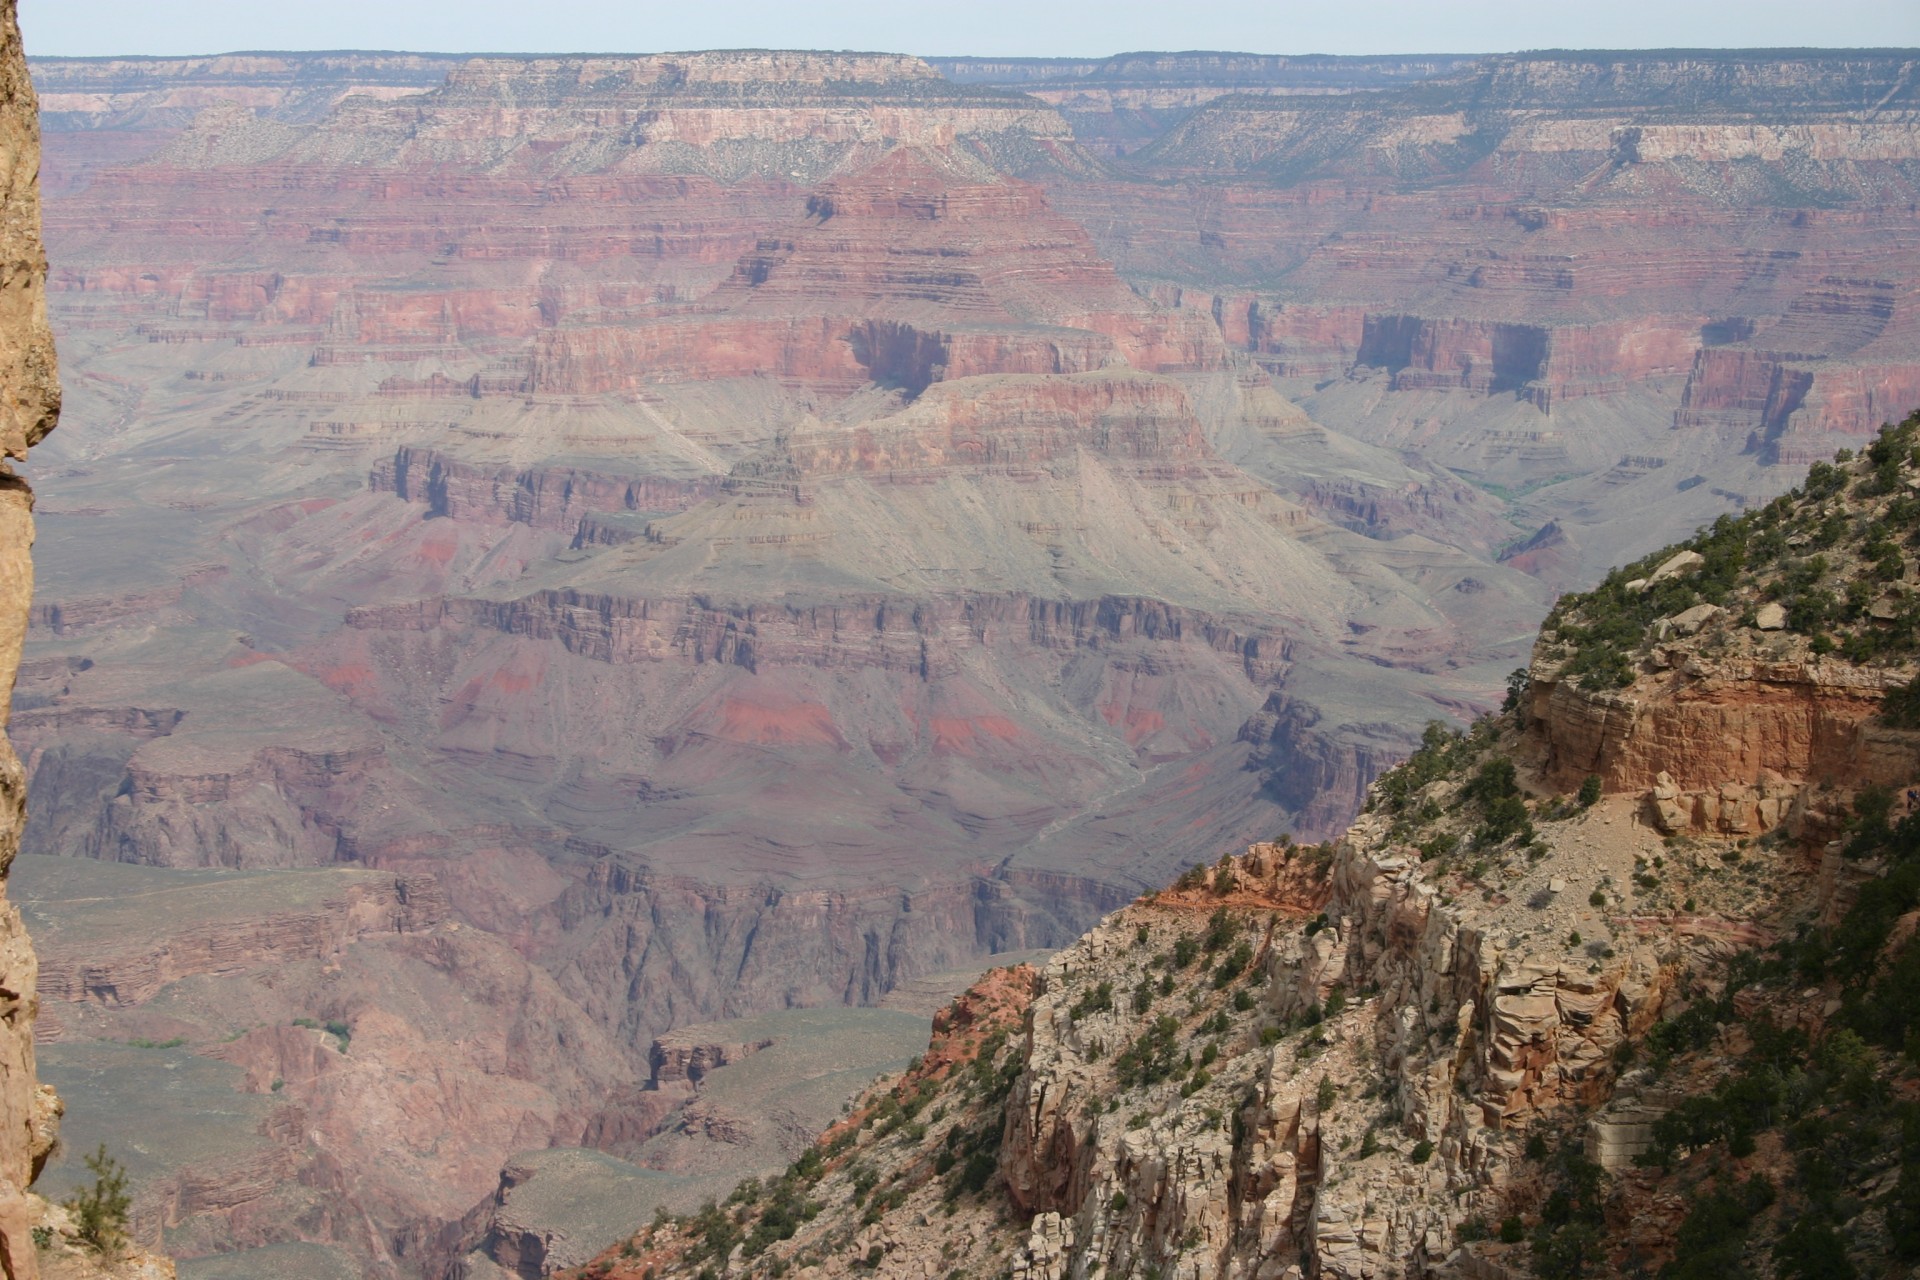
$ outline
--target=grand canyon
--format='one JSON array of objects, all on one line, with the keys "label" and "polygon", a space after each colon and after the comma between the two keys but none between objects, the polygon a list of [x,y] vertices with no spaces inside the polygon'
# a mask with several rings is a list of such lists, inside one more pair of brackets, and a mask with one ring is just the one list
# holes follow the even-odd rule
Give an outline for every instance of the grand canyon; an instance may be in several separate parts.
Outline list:
[{"label": "grand canyon", "polygon": [[[32,451],[38,580],[9,725],[31,798],[11,885],[39,951],[38,1073],[66,1099],[65,1142],[43,1182],[59,1193],[103,1140],[133,1174],[133,1234],[197,1276],[539,1277],[803,1154],[859,1088],[924,1049],[928,1015],[989,965],[1051,953],[1191,866],[1249,846],[1248,903],[1305,918],[1332,899],[1383,939],[1376,830],[1356,827],[1321,888],[1293,884],[1272,840],[1333,841],[1433,720],[1460,722],[1498,706],[1516,667],[1534,670],[1527,738],[1577,788],[1614,722],[1564,705],[1535,635],[1556,599],[1719,518],[1753,513],[1920,401],[1920,52],[1876,50],[1329,57],[1149,53],[1086,61],[767,51],[572,57],[256,53],[191,58],[35,59],[48,309],[65,392],[62,426]],[[1006,1174],[1027,1217],[1072,1209],[1030,1144],[1084,1143],[1038,1110]],[[1677,806],[1733,777],[1665,762],[1599,770],[1608,791]],[[1065,980],[1044,962],[1015,981],[1022,1009]],[[1628,947],[1608,990],[1672,966]],[[1429,991],[1378,937],[1379,982]],[[1291,1018],[1339,979],[1321,974],[1269,1008]],[[1360,1275],[1398,1248],[1357,1242]]]}]

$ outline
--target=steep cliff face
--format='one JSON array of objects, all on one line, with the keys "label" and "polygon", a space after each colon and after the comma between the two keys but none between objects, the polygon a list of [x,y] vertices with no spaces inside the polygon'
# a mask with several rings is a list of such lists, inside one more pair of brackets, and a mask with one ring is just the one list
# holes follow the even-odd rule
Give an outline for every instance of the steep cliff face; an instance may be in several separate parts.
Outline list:
[{"label": "steep cliff face", "polygon": [[[1893,541],[1917,512],[1919,414],[1856,459],[1814,469],[1807,490],[1625,569],[1548,620],[1528,689],[1463,734],[1433,724],[1420,751],[1373,787],[1367,812],[1330,845],[1258,844],[1121,909],[1037,972],[1000,973],[943,1016],[925,1058],[857,1101],[851,1117],[776,1181],[639,1233],[577,1274],[600,1277],[752,1273],[910,1277],[956,1270],[1040,1280],[1126,1275],[1200,1279],[1692,1275],[1729,1260],[1770,1258],[1781,1276],[1881,1274],[1920,1255],[1920,1150],[1902,1124],[1913,1079],[1913,910],[1920,901],[1920,817],[1886,785],[1920,779],[1920,703],[1905,612],[1870,607],[1907,594]],[[1773,605],[1808,636],[1782,641],[1819,650],[1812,672],[1725,660],[1738,641],[1712,620],[1777,640]],[[1780,558],[1816,539],[1832,557],[1817,573]]]},{"label": "steep cliff face", "polygon": [[890,143],[945,146],[961,140],[1016,156],[1075,164],[1071,130],[1053,110],[1022,96],[950,84],[920,59],[904,55],[765,51],[724,51],[639,57],[473,58],[449,70],[444,84],[424,93],[368,94],[345,100],[333,112],[342,130],[294,130],[241,109],[201,114],[165,152],[173,161],[269,161],[278,165],[336,164],[350,148],[373,148],[383,162],[416,168],[456,163],[464,167],[581,173],[613,167],[631,173],[702,173],[729,181],[752,176],[815,179],[872,158]]},{"label": "steep cliff face", "polygon": [[[35,183],[40,154],[35,99],[24,61],[14,3],[0,5],[0,277],[0,449],[8,459],[20,459],[55,426],[60,404],[44,298],[46,263],[39,236],[39,206]],[[16,1277],[37,1275],[36,1251],[29,1232],[37,1217],[26,1192],[53,1144],[59,1103],[37,1085],[32,1035],[38,997],[36,960],[17,908],[0,900],[0,990],[5,991],[0,1030],[0,1249],[7,1273]],[[32,494],[25,481],[0,462],[0,688],[11,691],[20,661],[32,591]],[[25,814],[25,775],[11,745],[0,739],[0,885],[18,850]]]}]

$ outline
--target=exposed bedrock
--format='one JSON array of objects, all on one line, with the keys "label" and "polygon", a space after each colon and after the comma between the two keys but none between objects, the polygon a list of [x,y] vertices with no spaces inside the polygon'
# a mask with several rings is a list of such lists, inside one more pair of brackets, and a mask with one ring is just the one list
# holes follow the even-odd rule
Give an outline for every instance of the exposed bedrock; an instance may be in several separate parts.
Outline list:
[{"label": "exposed bedrock", "polygon": [[429,515],[488,523],[518,523],[556,532],[576,533],[590,515],[624,512],[672,512],[686,509],[720,492],[722,482],[714,478],[687,480],[655,476],[623,476],[585,469],[540,467],[517,470],[464,462],[427,447],[405,446],[373,468],[368,485],[375,492],[390,492],[407,502],[427,507]]},{"label": "exposed bedrock", "polygon": [[472,627],[556,642],[569,653],[616,665],[672,661],[733,664],[757,671],[761,666],[868,667],[926,678],[957,672],[961,650],[1007,646],[1062,655],[1083,650],[1132,652],[1150,670],[1155,646],[1200,647],[1235,661],[1254,684],[1270,682],[1283,674],[1291,657],[1289,638],[1278,626],[1252,619],[1233,619],[1152,599],[1112,597],[1090,600],[1043,599],[1023,594],[957,596],[916,601],[879,597],[813,605],[725,605],[695,597],[647,599],[568,589],[506,601],[448,599],[352,611],[347,626],[366,632],[429,632],[447,628]]},{"label": "exposed bedrock", "polygon": [[[1089,1045],[1106,1031],[1097,1021],[1066,1017],[1065,988],[1091,971],[1122,986],[1135,920],[1153,920],[1150,905],[1104,923],[1050,963],[1033,1010],[1024,1070],[1012,1093],[1000,1163],[1014,1205],[1035,1215],[1035,1256],[1043,1228],[1064,1232],[1087,1262],[1184,1253],[1238,1273],[1281,1269],[1309,1251],[1322,1274],[1345,1277],[1415,1274],[1451,1250],[1451,1228],[1512,1176],[1508,1133],[1568,1103],[1601,1101],[1612,1084],[1611,1051],[1654,1023],[1680,964],[1752,938],[1722,936],[1712,925],[1645,946],[1593,972],[1502,944],[1490,922],[1447,907],[1409,861],[1384,842],[1385,822],[1362,817],[1334,849],[1331,882],[1281,878],[1300,871],[1283,850],[1257,844],[1235,868],[1235,892],[1256,895],[1302,918],[1324,908],[1327,927],[1305,936],[1282,917],[1256,934],[1266,1010],[1290,1018],[1337,988],[1375,991],[1393,1016],[1372,1017],[1344,1056],[1309,1065],[1278,1055],[1257,1064],[1250,1089],[1236,1081],[1240,1121],[1231,1139],[1214,1127],[1110,1120],[1081,1098],[1111,1086]],[[1342,1130],[1347,1117],[1315,1103],[1317,1081],[1349,1071],[1372,1075],[1400,1118],[1395,1133],[1433,1143],[1445,1162],[1430,1170],[1401,1161],[1386,1195]]]},{"label": "exposed bedrock", "polygon": [[[285,1124],[171,1197],[196,1248],[309,1234],[399,1273],[448,1258],[525,1147],[583,1141],[625,1153],[652,1135],[720,1040],[672,1051],[649,1090],[634,1069],[663,1028],[791,1004],[861,1003],[992,950],[1061,943],[1136,891],[1251,838],[1332,833],[1421,720],[1483,700],[1543,598],[1516,566],[1563,584],[1790,481],[1782,468],[1913,391],[1915,169],[1909,69],[1882,55],[1349,62],[1135,58],[1055,77],[1040,99],[944,80],[910,57],[753,52],[630,58],[264,57],[58,65],[57,285],[77,412],[52,447],[45,521],[62,535],[18,728],[44,849],[94,855],[86,873],[297,883],[306,875],[369,877],[323,912],[286,903],[125,954],[62,953],[66,1050],[188,1033],[164,1021],[216,984],[244,1014],[200,1038]],[[1402,968],[1443,974],[1405,1000],[1436,1038],[1472,1003],[1492,1085],[1458,1101],[1439,1054],[1391,1027],[1342,1069],[1405,1057],[1408,1130],[1479,1160],[1473,1131],[1581,1091],[1638,1000],[1639,961],[1495,972],[1472,897],[1436,907],[1408,853],[1350,846],[1330,924],[1287,960],[1320,980],[1353,963],[1348,996]],[[1727,779],[1661,773],[1738,732],[1870,773],[1871,733],[1771,676],[1779,704],[1749,727],[1710,705],[1569,704],[1551,736],[1570,787],[1591,768],[1694,804]],[[1310,1075],[1259,1081],[1272,1122],[1264,1169],[1235,1182],[1212,1140],[1136,1142],[1127,1193],[1178,1240],[1256,1202],[1274,1271],[1297,1262],[1323,1138]],[[1357,1181],[1328,1191],[1323,1257],[1379,1272],[1458,1220],[1369,1207]],[[1715,789],[1713,823],[1749,811]]]},{"label": "exposed bedrock", "polygon": [[127,938],[118,949],[106,946],[87,956],[64,952],[42,967],[41,991],[51,999],[68,1002],[90,1001],[114,1006],[143,1004],[172,983],[202,975],[224,976],[299,960],[332,957],[363,937],[430,931],[447,919],[445,895],[431,876],[386,876],[358,878],[306,909],[278,909],[260,918],[191,925],[153,939]]},{"label": "exposed bedrock", "polygon": [[1436,478],[1392,487],[1344,479],[1314,479],[1296,495],[1299,502],[1329,522],[1373,538],[1394,539],[1414,532],[1445,543],[1490,551],[1511,536],[1511,525],[1496,518],[1487,508],[1483,498],[1468,486]]},{"label": "exposed bedrock", "polygon": [[871,1003],[908,979],[965,966],[984,953],[1057,945],[1082,924],[1129,897],[1128,891],[1074,876],[1043,884],[1035,905],[1017,880],[982,875],[960,883],[917,889],[817,890],[708,885],[655,875],[609,859],[555,903],[551,916],[554,945],[549,959],[564,989],[637,1050],[670,1027],[778,1008]]},{"label": "exposed bedrock", "polygon": [[1686,374],[1701,344],[1700,321],[1687,317],[1644,317],[1599,324],[1545,324],[1384,313],[1356,308],[1329,308],[1299,305],[1264,306],[1256,300],[1216,298],[1211,308],[1221,315],[1223,331],[1281,376],[1324,376],[1358,364],[1391,371],[1395,390],[1457,388],[1488,394],[1516,391],[1546,410],[1559,400],[1616,393],[1633,383]]},{"label": "exposed bedrock", "polygon": [[[1545,780],[1568,789],[1593,774],[1605,790],[1641,796],[1646,821],[1669,835],[1690,832],[1752,837],[1782,828],[1810,847],[1841,833],[1848,816],[1847,794],[1858,788],[1908,784],[1917,736],[1883,708],[1913,673],[1907,663],[1843,653],[1829,640],[1804,634],[1810,627],[1777,598],[1782,590],[1758,551],[1734,589],[1703,600],[1684,587],[1706,562],[1691,548],[1670,554],[1629,582],[1617,576],[1607,585],[1633,593],[1679,589],[1681,606],[1652,622],[1631,648],[1613,651],[1613,671],[1596,676],[1591,635],[1578,629],[1590,613],[1555,611],[1535,646],[1523,708]],[[1843,545],[1827,548],[1806,562],[1825,575],[1834,561],[1851,598],[1868,601],[1858,611],[1865,629],[1895,621],[1906,589],[1896,573]],[[1862,527],[1878,528],[1905,500],[1903,482],[1876,489],[1864,483],[1852,486],[1853,509],[1829,504],[1833,495],[1796,493],[1790,512],[1857,514]],[[1805,546],[1810,537],[1795,532],[1785,544]],[[1840,464],[1857,473],[1863,462]],[[1573,609],[1598,612],[1584,601]]]},{"label": "exposed bedrock", "polygon": [[994,377],[938,386],[901,412],[855,430],[799,434],[790,443],[791,457],[804,476],[954,467],[971,469],[1034,466],[1072,457],[1077,449],[1120,462],[1202,463],[1212,459],[1199,422],[1182,386],[1170,379],[1118,370],[1075,377]]},{"label": "exposed bedrock", "polygon": [[[670,1026],[792,1005],[871,1003],[906,980],[964,965],[983,953],[1059,944],[1191,853],[1173,831],[1144,866],[998,865],[1045,825],[1074,816],[1081,795],[1137,784],[1136,761],[1185,759],[1209,740],[1228,748],[1249,703],[1290,668],[1292,640],[1269,625],[1141,599],[1047,600],[1024,595],[729,608],[696,599],[626,599],[600,593],[550,592],[514,601],[455,600],[359,611],[338,635],[298,661],[388,718],[421,714],[448,767],[514,770],[523,803],[629,807],[638,793],[656,829],[621,821],[594,836],[638,842],[631,849],[592,844],[527,818],[483,829],[410,781],[420,757],[376,736],[254,751],[194,730],[194,715],[82,715],[55,702],[30,716],[71,720],[62,746],[37,748],[48,786],[60,780],[104,798],[97,811],[70,799],[48,835],[95,857],[160,866],[297,867],[348,861],[439,886],[408,893],[409,911],[444,898],[452,915],[512,939],[600,1023],[636,1049]],[[700,826],[738,778],[753,785],[770,752],[811,776],[899,788],[901,798],[876,811],[877,832],[856,838],[794,796],[788,823],[746,824],[716,865]],[[1310,714],[1300,712],[1272,766],[1292,769],[1269,802],[1302,807],[1301,829],[1339,820],[1392,746],[1316,746]],[[1091,753],[1081,728],[1035,733],[1063,712],[995,706],[968,692],[985,662],[1003,664],[1009,681],[1034,662],[1071,673],[1087,722],[1113,745]],[[186,963],[206,964],[255,935],[247,928],[185,941],[119,971],[62,976],[81,991],[144,989]],[[877,674],[904,681],[901,722],[865,723]],[[98,755],[98,777],[79,767],[85,742],[117,738],[122,723],[140,731],[130,756]],[[555,741],[522,704],[543,688],[568,736]],[[702,691],[668,718],[648,709],[661,689]],[[265,921],[268,947],[276,930],[352,929],[351,914],[326,925]],[[1259,778],[1227,769],[1207,786],[1253,789]],[[611,1114],[598,1124],[612,1142],[633,1125]],[[477,665],[447,666],[446,645],[455,640]],[[534,682],[530,662],[570,673]]]},{"label": "exposed bedrock", "polygon": [[1336,829],[1361,806],[1373,781],[1407,753],[1407,728],[1391,723],[1324,725],[1322,711],[1285,693],[1274,693],[1242,729],[1241,738],[1254,744],[1256,766],[1264,771],[1266,789],[1283,808],[1298,815],[1297,828],[1305,835]]},{"label": "exposed bedrock", "polygon": [[575,328],[544,331],[536,337],[527,389],[544,394],[581,395],[639,391],[649,385],[771,375],[793,388],[843,395],[875,380],[914,389],[936,379],[988,372],[1077,373],[1101,368],[1114,360],[1115,344],[1105,336],[1091,332],[970,334],[900,328],[877,334],[871,321],[833,317],[741,317],[721,314],[711,317],[681,317],[616,328]]},{"label": "exposed bedrock", "polygon": [[1876,721],[1886,691],[1902,682],[1898,673],[1821,660],[1717,660],[1693,657],[1685,666],[1616,691],[1587,691],[1560,677],[1557,661],[1536,657],[1529,707],[1547,749],[1548,778],[1569,788],[1596,772],[1608,791],[1644,791],[1662,782],[1690,791],[1756,783],[1766,775],[1795,787],[1838,777],[1859,778],[1859,785],[1902,783],[1912,768],[1912,736]]},{"label": "exposed bedrock", "polygon": [[254,753],[221,752],[207,756],[188,746],[179,752],[134,752],[119,786],[94,814],[90,825],[76,824],[77,854],[159,866],[321,866],[343,857],[342,831],[388,765],[378,744],[336,750],[309,751],[291,747],[269,747]]},{"label": "exposed bedrock", "polygon": [[201,1100],[190,1139],[146,1099],[100,1094],[78,1118],[88,1136],[152,1145],[135,1188],[133,1230],[190,1255],[306,1239],[344,1245],[375,1275],[421,1274],[438,1237],[495,1187],[500,1167],[518,1150],[578,1143],[640,1084],[633,1053],[617,1046],[542,970],[501,939],[453,920],[433,876],[342,869],[207,875],[39,858],[23,877],[30,907],[49,941],[47,1056],[66,1079],[167,1077],[170,1094]]},{"label": "exposed bedrock", "polygon": [[1920,365],[1904,362],[1830,362],[1823,354],[1744,347],[1708,348],[1698,352],[1673,423],[1680,429],[1728,424],[1750,432],[1750,444],[1770,461],[1803,465],[1831,455],[1831,434],[1864,435],[1904,415],[1920,398]]},{"label": "exposed bedrock", "polygon": [[901,149],[863,171],[824,185],[808,198],[805,216],[742,256],[730,277],[695,307],[634,323],[557,328],[537,335],[527,386],[540,394],[632,393],[652,384],[770,375],[791,389],[842,396],[872,382],[916,395],[933,382],[989,374],[1073,374],[1124,362],[1149,373],[1219,369],[1227,362],[1216,328],[1202,315],[1158,308],[1127,289],[1078,224],[1053,212],[1036,186],[970,171],[957,157]]},{"label": "exposed bedrock", "polygon": [[[41,244],[38,192],[39,139],[34,92],[27,72],[13,0],[0,3],[0,389],[0,597],[0,689],[10,696],[20,664],[34,582],[32,490],[10,467],[53,429],[62,405],[44,296],[46,261]],[[0,732],[0,1269],[15,1280],[29,1280],[40,1273],[31,1229],[38,1220],[27,1193],[56,1140],[59,1102],[37,1082],[32,1030],[38,1002],[36,957],[17,908],[4,899],[5,877],[17,853],[26,815],[26,775],[11,745]],[[0,707],[0,731],[6,727],[10,710]]]}]

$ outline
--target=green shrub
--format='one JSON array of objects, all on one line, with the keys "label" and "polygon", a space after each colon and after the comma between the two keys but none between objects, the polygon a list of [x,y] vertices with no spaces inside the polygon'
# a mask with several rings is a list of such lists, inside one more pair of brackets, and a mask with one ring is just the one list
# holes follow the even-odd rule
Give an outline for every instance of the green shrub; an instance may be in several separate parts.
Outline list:
[{"label": "green shrub", "polygon": [[1406,760],[1376,780],[1373,796],[1393,814],[1403,813],[1417,793],[1433,782],[1447,775],[1464,740],[1464,735],[1449,729],[1440,721],[1429,721],[1423,733],[1421,746]]},{"label": "green shrub", "polygon": [[1894,727],[1904,729],[1920,729],[1920,675],[1904,685],[1888,693],[1883,700],[1879,712],[1880,720]]},{"label": "green shrub", "polygon": [[1109,981],[1104,981],[1095,986],[1084,990],[1069,1009],[1069,1016],[1076,1020],[1096,1012],[1108,1012],[1114,1009],[1113,984]]},{"label": "green shrub", "polygon": [[1209,918],[1209,927],[1202,944],[1205,951],[1210,953],[1220,950],[1232,940],[1238,930],[1238,925],[1226,908],[1222,907],[1215,910]]},{"label": "green shrub", "polygon": [[95,1176],[92,1186],[76,1191],[66,1202],[66,1207],[73,1213],[75,1236],[89,1247],[103,1254],[117,1253],[126,1240],[126,1230],[131,1197],[126,1188],[126,1173],[118,1161],[108,1155],[106,1146],[103,1142],[94,1154],[85,1158],[86,1168]]},{"label": "green shrub", "polygon": [[1501,709],[1502,714],[1511,714],[1517,712],[1526,694],[1530,682],[1529,671],[1525,668],[1517,668],[1508,675],[1506,682],[1506,692]]},{"label": "green shrub", "polygon": [[1602,798],[1602,779],[1596,774],[1589,774],[1583,781],[1578,793],[1577,800],[1582,809],[1590,808]]},{"label": "green shrub", "polygon": [[1810,498],[1821,499],[1834,496],[1845,486],[1845,473],[1829,462],[1815,462],[1811,466],[1801,490]]},{"label": "green shrub", "polygon": [[1216,990],[1225,988],[1244,970],[1253,957],[1253,950],[1248,942],[1242,940],[1219,962],[1213,973],[1212,984]]},{"label": "green shrub", "polygon": [[1777,1271],[1782,1280],[1852,1280],[1858,1274],[1847,1256],[1844,1244],[1831,1224],[1811,1217],[1801,1217],[1784,1235],[1772,1251]]},{"label": "green shrub", "polygon": [[1512,760],[1503,756],[1484,763],[1462,790],[1463,798],[1484,808],[1498,799],[1517,794],[1516,770]]},{"label": "green shrub", "polygon": [[1123,1089],[1151,1085],[1170,1078],[1179,1066],[1178,1043],[1179,1021],[1171,1016],[1163,1015],[1115,1058],[1115,1069],[1119,1084]]}]

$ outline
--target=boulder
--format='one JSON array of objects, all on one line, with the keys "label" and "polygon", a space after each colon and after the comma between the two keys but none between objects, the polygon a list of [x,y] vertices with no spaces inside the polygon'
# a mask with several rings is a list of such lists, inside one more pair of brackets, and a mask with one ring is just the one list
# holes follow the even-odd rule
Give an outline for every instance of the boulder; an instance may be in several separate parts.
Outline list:
[{"label": "boulder", "polygon": [[1673,630],[1682,635],[1695,635],[1709,622],[1724,611],[1719,607],[1711,604],[1702,603],[1694,606],[1676,615],[1670,620]]},{"label": "boulder", "polygon": [[1646,581],[1649,586],[1697,569],[1705,563],[1705,558],[1699,553],[1690,549],[1681,551],[1669,558],[1656,568]]}]

